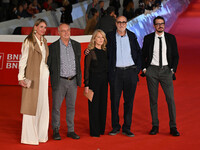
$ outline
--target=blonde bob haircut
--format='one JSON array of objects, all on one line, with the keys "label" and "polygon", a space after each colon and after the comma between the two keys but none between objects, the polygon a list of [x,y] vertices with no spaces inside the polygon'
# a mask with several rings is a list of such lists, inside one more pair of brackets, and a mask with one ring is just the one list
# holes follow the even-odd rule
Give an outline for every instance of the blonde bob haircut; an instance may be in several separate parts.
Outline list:
[{"label": "blonde bob haircut", "polygon": [[95,39],[98,33],[99,33],[103,36],[104,40],[104,42],[101,47],[102,50],[106,50],[106,47],[107,41],[105,33],[101,30],[100,29],[96,29],[98,30],[95,30],[90,41],[89,45],[88,46],[89,51],[90,50],[94,49],[96,44]]}]

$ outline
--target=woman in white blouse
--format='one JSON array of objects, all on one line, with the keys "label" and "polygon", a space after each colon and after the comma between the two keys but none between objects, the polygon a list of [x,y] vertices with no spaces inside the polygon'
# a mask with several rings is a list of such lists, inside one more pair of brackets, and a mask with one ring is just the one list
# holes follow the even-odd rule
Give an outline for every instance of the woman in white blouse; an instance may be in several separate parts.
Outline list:
[{"label": "woman in white blouse", "polygon": [[22,129],[21,139],[21,143],[28,144],[37,145],[41,142],[47,142],[48,138],[49,116],[48,85],[49,75],[49,71],[47,65],[47,58],[49,54],[49,51],[46,39],[44,37],[46,30],[47,25],[46,21],[42,19],[38,19],[35,23],[31,33],[26,37],[22,45],[22,55],[19,64],[19,70],[18,79],[19,83],[22,87],[22,94],[21,113],[23,114]]}]

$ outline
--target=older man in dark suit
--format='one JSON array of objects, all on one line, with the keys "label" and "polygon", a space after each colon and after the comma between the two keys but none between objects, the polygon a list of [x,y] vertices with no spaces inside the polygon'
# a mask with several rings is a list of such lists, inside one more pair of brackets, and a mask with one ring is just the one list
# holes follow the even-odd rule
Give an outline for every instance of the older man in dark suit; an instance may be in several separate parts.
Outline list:
[{"label": "older man in dark suit", "polygon": [[127,25],[127,20],[125,16],[121,16],[117,18],[116,23],[117,30],[108,33],[107,36],[108,44],[107,42],[108,58],[109,77],[110,89],[111,106],[112,118],[112,126],[113,130],[108,135],[115,135],[120,132],[121,125],[119,123],[119,104],[122,92],[123,90],[124,104],[124,123],[122,127],[122,133],[128,137],[132,137],[135,135],[130,131],[132,119],[133,102],[136,88],[138,79],[138,74],[141,68],[141,50],[137,41],[136,35],[132,32],[126,29]]},{"label": "older man in dark suit", "polygon": [[77,93],[77,86],[81,86],[81,71],[80,67],[81,49],[80,43],[77,42],[71,39],[70,38],[70,26],[66,24],[61,24],[58,28],[59,36],[60,34],[60,39],[53,43],[49,46],[49,51],[48,64],[50,73],[52,89],[53,104],[52,105],[52,118],[53,138],[56,140],[60,140],[61,138],[59,134],[60,122],[60,108],[64,98],[66,98],[66,105],[67,109],[66,118],[68,129],[67,136],[73,138],[73,139],[77,139],[81,138],[74,132],[74,122],[75,108],[75,104]]},{"label": "older man in dark suit", "polygon": [[151,135],[154,135],[158,133],[159,129],[159,124],[157,108],[158,90],[158,88],[159,82],[165,94],[168,107],[170,122],[169,121],[170,129],[170,133],[174,136],[178,136],[180,135],[176,127],[176,112],[174,98],[174,92],[172,76],[175,80],[175,73],[177,68],[179,57],[176,40],[174,35],[164,32],[165,25],[165,21],[163,17],[159,16],[154,19],[154,24],[155,32],[145,36],[144,39],[142,51],[143,57],[143,66],[142,68],[143,72],[146,76],[147,83],[148,87],[150,101],[150,105],[152,118],[152,129],[150,132]]}]

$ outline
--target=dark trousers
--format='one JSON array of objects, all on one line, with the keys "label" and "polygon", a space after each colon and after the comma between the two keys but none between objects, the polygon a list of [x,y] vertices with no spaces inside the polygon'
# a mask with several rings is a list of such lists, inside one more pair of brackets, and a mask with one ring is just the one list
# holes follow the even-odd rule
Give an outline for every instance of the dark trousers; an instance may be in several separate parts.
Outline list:
[{"label": "dark trousers", "polygon": [[159,82],[165,94],[165,95],[168,107],[168,109],[170,121],[169,123],[170,127],[176,127],[176,111],[174,99],[174,90],[173,86],[172,73],[169,67],[167,66],[163,66],[165,67],[161,68],[157,66],[149,66],[147,69],[146,73],[146,77],[148,88],[150,101],[150,105],[152,118],[152,125],[155,126],[159,126],[158,113],[157,107],[158,95],[158,90]]},{"label": "dark trousers", "polygon": [[90,84],[89,88],[93,90],[94,94],[92,102],[91,103],[88,99],[89,115],[90,134],[90,136],[99,136],[104,134],[106,121],[107,107],[107,96],[108,88],[107,73],[103,73],[105,74],[93,74],[91,78],[90,79]]},{"label": "dark trousers", "polygon": [[110,82],[111,106],[112,118],[112,125],[113,129],[120,129],[121,127],[119,123],[119,104],[122,91],[123,91],[124,105],[124,123],[122,129],[123,130],[130,130],[132,119],[133,102],[136,88],[137,82],[137,73],[136,68],[132,68],[124,70],[116,68],[114,79]]}]

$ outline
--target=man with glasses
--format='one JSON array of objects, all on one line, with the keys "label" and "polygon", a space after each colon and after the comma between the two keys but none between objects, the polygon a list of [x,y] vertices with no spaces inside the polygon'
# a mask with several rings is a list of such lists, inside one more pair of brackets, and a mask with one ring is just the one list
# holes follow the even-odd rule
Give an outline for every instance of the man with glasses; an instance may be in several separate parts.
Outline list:
[{"label": "man with glasses", "polygon": [[155,31],[155,32],[145,36],[144,39],[142,51],[143,59],[143,64],[142,68],[143,72],[146,77],[148,87],[150,102],[151,113],[152,119],[152,130],[150,131],[150,135],[156,135],[159,131],[159,125],[157,105],[158,94],[158,90],[159,82],[165,94],[165,95],[168,106],[168,109],[170,121],[169,123],[170,129],[170,134],[174,136],[178,136],[180,135],[176,127],[176,112],[174,99],[173,76],[175,80],[175,74],[177,67],[179,59],[179,55],[178,53],[176,39],[174,35],[164,32],[165,26],[165,21],[163,17],[159,16],[153,20]]},{"label": "man with glasses", "polygon": [[127,25],[127,20],[125,16],[121,16],[116,19],[116,24],[117,30],[108,33],[107,36],[108,44],[107,42],[108,60],[109,75],[110,91],[111,104],[112,122],[112,131],[108,135],[115,135],[119,133],[121,126],[119,123],[119,105],[122,92],[123,90],[124,106],[124,123],[122,127],[122,133],[128,137],[132,137],[135,135],[130,131],[132,119],[133,102],[137,83],[138,79],[138,74],[141,68],[141,50],[138,43],[137,38],[135,34],[126,29]]}]

